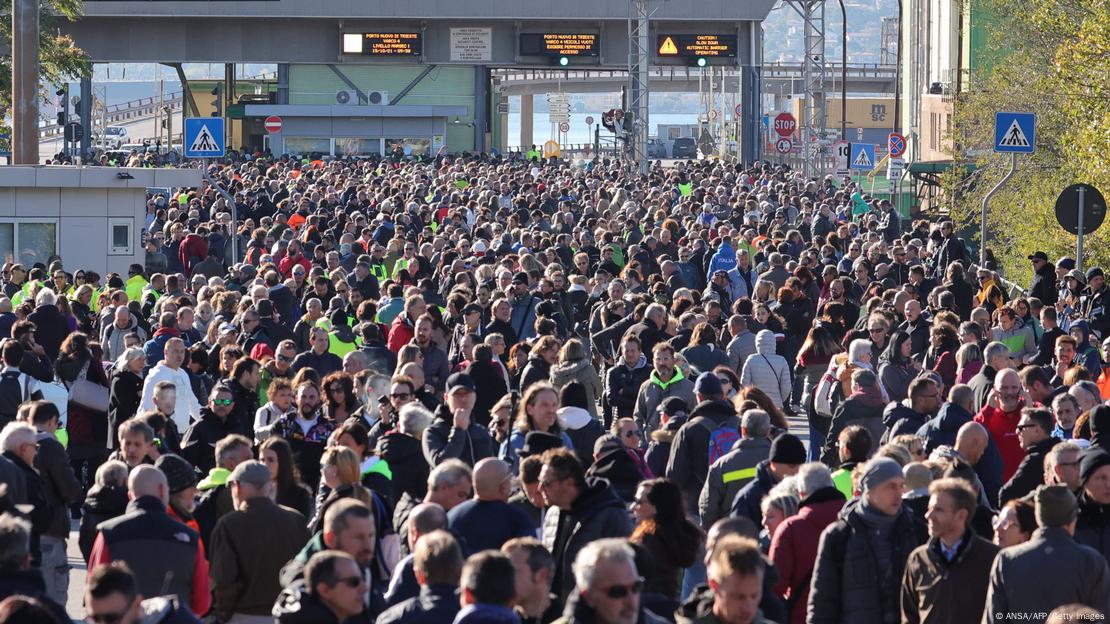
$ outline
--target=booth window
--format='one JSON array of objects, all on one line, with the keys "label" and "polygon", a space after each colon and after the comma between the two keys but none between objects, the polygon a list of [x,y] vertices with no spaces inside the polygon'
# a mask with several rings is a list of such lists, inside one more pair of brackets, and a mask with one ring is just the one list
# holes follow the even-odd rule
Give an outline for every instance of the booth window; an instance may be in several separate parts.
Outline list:
[{"label": "booth window", "polygon": [[133,255],[134,251],[132,231],[134,220],[133,218],[109,218],[108,229],[108,255],[112,256],[117,255],[124,255],[128,256]]},{"label": "booth window", "polygon": [[328,155],[332,154],[331,138],[294,137],[284,137],[284,152],[308,157],[314,154],[322,154]]},{"label": "booth window", "polygon": [[37,262],[46,264],[49,258],[57,252],[57,241],[56,222],[50,221],[28,221],[24,219],[18,223],[8,222],[0,222],[0,255],[5,259],[12,258],[28,267]]},{"label": "booth window", "polygon": [[349,138],[335,138],[335,156],[340,157],[352,157],[374,155],[379,155],[381,152],[381,143],[380,139],[375,139],[355,137]]}]

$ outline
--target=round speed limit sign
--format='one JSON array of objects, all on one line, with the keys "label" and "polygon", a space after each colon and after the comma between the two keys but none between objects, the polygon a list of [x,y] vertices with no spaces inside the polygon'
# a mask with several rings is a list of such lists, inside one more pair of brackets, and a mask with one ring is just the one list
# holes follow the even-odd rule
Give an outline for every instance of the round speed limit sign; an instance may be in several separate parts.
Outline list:
[{"label": "round speed limit sign", "polygon": [[587,116],[585,119],[585,124],[588,125],[593,125],[594,123],[594,118],[591,116]]},{"label": "round speed limit sign", "polygon": [[790,153],[793,147],[793,143],[791,139],[787,137],[782,137],[777,139],[775,143],[776,151],[780,154],[785,154]]},{"label": "round speed limit sign", "polygon": [[561,122],[559,126],[559,130],[564,133],[568,132],[570,129],[570,124],[567,122]]}]

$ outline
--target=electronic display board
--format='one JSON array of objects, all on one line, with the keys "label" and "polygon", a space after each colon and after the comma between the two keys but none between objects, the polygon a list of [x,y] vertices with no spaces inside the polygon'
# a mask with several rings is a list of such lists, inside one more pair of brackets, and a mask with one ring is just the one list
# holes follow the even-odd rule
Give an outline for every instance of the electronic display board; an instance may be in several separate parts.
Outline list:
[{"label": "electronic display board", "polygon": [[592,33],[521,33],[520,38],[520,55],[525,56],[544,56],[559,57],[564,56],[595,57],[599,55],[599,35]]}]

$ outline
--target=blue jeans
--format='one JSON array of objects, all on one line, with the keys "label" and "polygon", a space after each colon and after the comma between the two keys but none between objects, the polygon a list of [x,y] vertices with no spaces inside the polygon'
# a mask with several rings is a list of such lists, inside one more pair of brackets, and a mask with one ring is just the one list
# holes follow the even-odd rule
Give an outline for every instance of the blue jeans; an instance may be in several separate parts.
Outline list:
[{"label": "blue jeans", "polygon": [[686,569],[683,578],[680,602],[685,602],[697,586],[706,582],[707,578],[707,572],[706,567],[703,561],[699,560],[693,565]]},{"label": "blue jeans", "polygon": [[65,605],[67,600],[70,567],[67,556],[65,540],[54,537],[42,536],[40,542],[40,549],[42,554],[41,569],[45,584],[46,594],[59,605]]}]

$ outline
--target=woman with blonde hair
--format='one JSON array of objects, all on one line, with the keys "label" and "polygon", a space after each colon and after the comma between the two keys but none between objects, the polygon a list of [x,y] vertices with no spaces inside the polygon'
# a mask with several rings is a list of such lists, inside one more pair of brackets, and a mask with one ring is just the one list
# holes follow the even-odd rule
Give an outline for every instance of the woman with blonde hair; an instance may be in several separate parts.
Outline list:
[{"label": "woman with blonde hair", "polygon": [[561,391],[565,386],[574,381],[578,381],[586,390],[586,409],[592,418],[598,419],[597,402],[603,391],[600,375],[587,357],[585,347],[579,339],[574,338],[567,341],[560,350],[558,356],[558,362],[551,367],[550,380],[556,391]]}]

